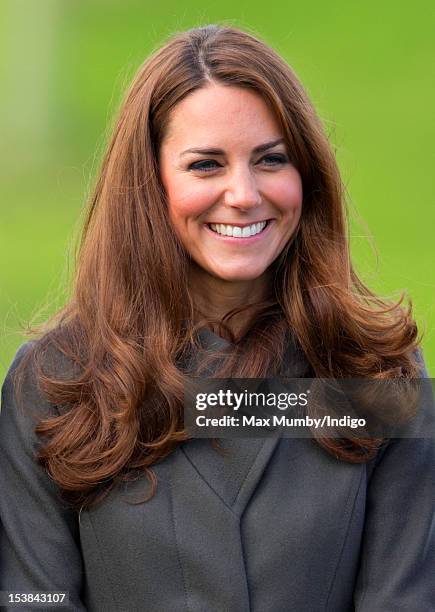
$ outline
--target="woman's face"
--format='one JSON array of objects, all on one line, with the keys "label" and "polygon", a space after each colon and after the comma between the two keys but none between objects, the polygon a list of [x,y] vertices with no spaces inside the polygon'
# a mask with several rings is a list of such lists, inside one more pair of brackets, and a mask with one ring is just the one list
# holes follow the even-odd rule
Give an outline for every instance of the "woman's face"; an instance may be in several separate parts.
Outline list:
[{"label": "woman's face", "polygon": [[194,92],[180,102],[172,112],[167,130],[160,149],[160,168],[162,181],[168,198],[169,215],[177,235],[194,261],[211,276],[227,281],[244,281],[258,279],[278,256],[295,231],[301,214],[302,200],[302,182],[298,171],[289,161],[281,130],[275,116],[259,94],[243,88],[213,83]]}]

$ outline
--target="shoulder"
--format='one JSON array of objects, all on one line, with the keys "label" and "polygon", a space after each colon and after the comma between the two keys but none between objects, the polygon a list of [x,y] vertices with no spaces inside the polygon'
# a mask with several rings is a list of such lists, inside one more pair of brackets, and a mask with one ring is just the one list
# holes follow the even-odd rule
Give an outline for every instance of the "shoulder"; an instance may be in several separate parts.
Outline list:
[{"label": "shoulder", "polygon": [[24,427],[26,422],[29,427],[31,422],[51,416],[57,416],[58,412],[56,406],[48,400],[42,388],[40,379],[41,373],[48,376],[59,377],[65,376],[72,367],[58,349],[46,342],[39,340],[31,340],[22,344],[18,349],[8,370],[2,386],[0,419],[3,431],[7,426],[7,422],[14,421],[16,426]]},{"label": "shoulder", "polygon": [[30,340],[20,345],[15,354],[12,361],[7,373],[5,381],[6,380],[11,377],[18,367],[23,360],[31,353],[35,346],[37,342],[36,340]]},{"label": "shoulder", "polygon": [[15,384],[18,379],[25,381],[25,386],[28,387],[36,383],[38,376],[43,374],[49,377],[67,380],[75,374],[75,370],[72,359],[66,355],[58,341],[49,334],[47,336],[37,339],[30,340],[22,344],[17,350],[6,376],[5,381],[6,384]]},{"label": "shoulder", "polygon": [[2,410],[4,409],[6,401],[11,395],[15,396],[23,391],[27,396],[30,392],[34,393],[37,389],[36,379],[34,369],[32,362],[33,353],[35,349],[36,341],[32,340],[21,345],[18,349],[8,370],[2,386]]}]

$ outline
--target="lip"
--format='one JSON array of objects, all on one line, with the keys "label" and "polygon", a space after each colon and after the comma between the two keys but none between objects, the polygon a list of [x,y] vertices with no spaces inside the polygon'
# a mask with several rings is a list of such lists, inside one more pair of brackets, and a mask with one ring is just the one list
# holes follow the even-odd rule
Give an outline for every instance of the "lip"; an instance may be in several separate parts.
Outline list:
[{"label": "lip", "polygon": [[[222,242],[230,244],[235,244],[246,245],[254,243],[260,240],[269,233],[275,219],[268,219],[263,221],[267,221],[266,227],[259,233],[253,236],[246,237],[242,237],[224,236],[212,230],[208,226],[208,224],[204,224],[204,229],[216,239]],[[236,226],[243,227],[248,226],[262,221],[257,221],[258,222],[253,222],[242,225],[238,225]],[[235,225],[237,224],[230,224]]]},{"label": "lip", "polygon": [[206,223],[209,225],[213,224],[218,225],[231,225],[231,226],[243,228],[254,224],[270,221],[272,221],[273,220],[269,218],[267,219],[263,219],[255,221],[251,221],[247,223],[236,223],[230,222],[216,221],[210,221]]}]

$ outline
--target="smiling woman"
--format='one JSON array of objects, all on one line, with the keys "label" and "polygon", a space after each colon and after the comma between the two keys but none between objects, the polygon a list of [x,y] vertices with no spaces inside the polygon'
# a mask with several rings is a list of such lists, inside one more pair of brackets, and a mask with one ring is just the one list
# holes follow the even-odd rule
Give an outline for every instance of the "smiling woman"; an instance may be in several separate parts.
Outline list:
[{"label": "smiling woman", "polygon": [[[300,218],[302,203],[302,179],[297,169],[290,161],[290,155],[278,121],[261,96],[247,89],[212,82],[192,93],[176,106],[171,114],[168,127],[160,149],[160,164],[162,180],[167,194],[169,215],[178,237],[196,265],[192,269],[190,287],[194,296],[200,290],[203,296],[207,295],[216,316],[223,317],[228,310],[226,301],[219,300],[220,288],[229,287],[234,300],[245,303],[253,296],[259,299],[267,296],[270,283],[270,267],[294,235]],[[192,142],[200,145],[186,149]]]},{"label": "smiling woman", "polygon": [[[79,252],[71,300],[17,355],[3,386],[0,437],[2,460],[0,471],[0,591],[8,593],[7,610],[22,592],[69,592],[68,610],[110,611],[123,610],[214,612],[431,610],[434,543],[431,477],[435,463],[433,412],[426,406],[400,439],[312,434],[314,438],[227,438],[212,446],[209,440],[190,438],[183,421],[183,396],[192,377],[248,379],[269,377],[394,379],[405,396],[425,371],[410,307],[385,302],[370,291],[357,276],[350,259],[343,188],[335,158],[312,104],[291,68],[263,41],[234,27],[206,26],[177,34],[145,61],[126,96],[91,199]],[[373,417],[380,406],[373,400],[366,410]],[[393,414],[401,415],[399,396]]]}]

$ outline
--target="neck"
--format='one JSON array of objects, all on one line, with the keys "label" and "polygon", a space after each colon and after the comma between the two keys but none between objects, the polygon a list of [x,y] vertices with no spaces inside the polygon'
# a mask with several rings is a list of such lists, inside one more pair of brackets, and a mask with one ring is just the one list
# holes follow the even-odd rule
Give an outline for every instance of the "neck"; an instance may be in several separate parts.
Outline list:
[{"label": "neck", "polygon": [[[218,320],[222,320],[224,316],[232,310],[250,304],[255,304],[267,299],[270,295],[271,279],[271,274],[268,270],[260,277],[252,280],[234,281],[228,281],[213,276],[195,264],[191,265],[189,276],[189,284],[196,310],[196,322],[205,317]],[[243,330],[249,321],[247,313],[241,312],[233,316],[228,322],[228,326],[233,333],[238,334]]]}]

